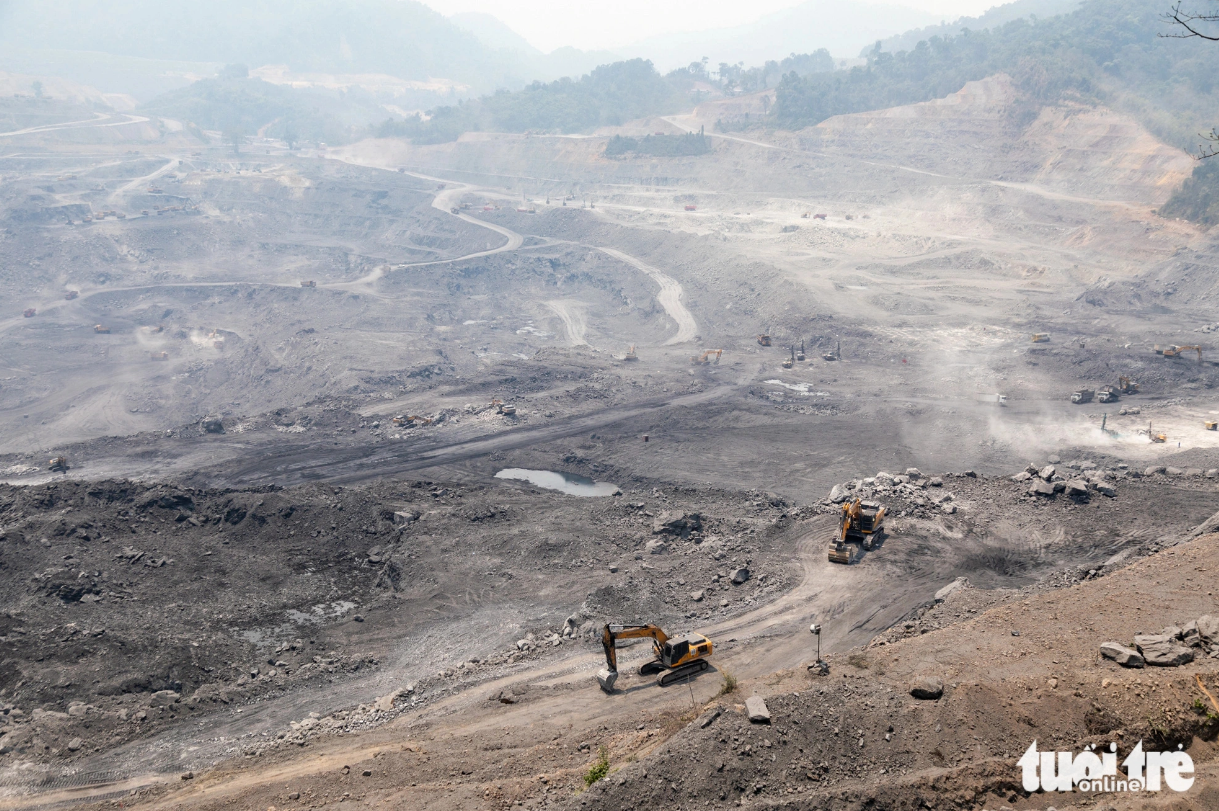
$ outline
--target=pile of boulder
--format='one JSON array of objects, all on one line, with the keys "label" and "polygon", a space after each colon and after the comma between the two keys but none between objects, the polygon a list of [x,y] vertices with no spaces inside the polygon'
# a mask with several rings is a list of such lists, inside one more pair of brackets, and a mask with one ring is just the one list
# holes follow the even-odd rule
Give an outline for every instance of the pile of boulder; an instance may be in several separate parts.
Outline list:
[{"label": "pile of boulder", "polygon": [[1182,468],[1171,466],[1156,465],[1147,468],[1142,474],[1149,477],[1156,475],[1179,476],[1196,478],[1197,477],[1203,477],[1211,479],[1219,478],[1219,469],[1210,469],[1204,470],[1200,468]]},{"label": "pile of boulder", "polygon": [[1100,656],[1114,661],[1121,666],[1131,668],[1141,668],[1147,665],[1167,667],[1175,667],[1192,662],[1199,655],[1206,655],[1219,660],[1219,617],[1206,615],[1183,626],[1171,626],[1156,634],[1136,634],[1133,638],[1133,648],[1116,642],[1105,642],[1100,647]]},{"label": "pile of boulder", "polygon": [[1054,461],[1042,466],[1031,463],[1022,471],[1011,477],[1017,483],[1029,482],[1028,495],[1053,498],[1060,493],[1077,500],[1087,500],[1093,492],[1112,498],[1118,494],[1113,480],[1130,475],[1123,464],[1111,471],[1099,469],[1094,463],[1085,461],[1062,465]]},{"label": "pile of boulder", "polygon": [[902,474],[893,474],[882,471],[871,477],[835,485],[832,489],[826,502],[827,506],[860,499],[866,501],[872,499],[897,500],[909,505],[911,513],[917,514],[921,512],[934,511],[950,514],[958,512],[953,494],[944,489],[944,478],[924,476],[918,468],[907,468]]}]

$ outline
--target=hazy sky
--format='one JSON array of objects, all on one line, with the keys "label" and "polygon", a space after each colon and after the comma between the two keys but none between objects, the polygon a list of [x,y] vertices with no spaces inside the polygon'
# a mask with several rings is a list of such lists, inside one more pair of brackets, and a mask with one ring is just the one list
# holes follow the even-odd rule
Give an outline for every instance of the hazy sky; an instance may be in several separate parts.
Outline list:
[{"label": "hazy sky", "polygon": [[[446,15],[461,12],[483,12],[496,16],[536,47],[546,52],[567,45],[587,50],[613,47],[627,44],[658,34],[683,31],[693,31],[732,26],[750,22],[768,13],[800,4],[802,0],[625,0],[602,2],[597,0],[422,0],[425,4]],[[906,6],[942,16],[948,21],[965,14],[972,16],[1008,0],[876,0],[890,4]]]}]

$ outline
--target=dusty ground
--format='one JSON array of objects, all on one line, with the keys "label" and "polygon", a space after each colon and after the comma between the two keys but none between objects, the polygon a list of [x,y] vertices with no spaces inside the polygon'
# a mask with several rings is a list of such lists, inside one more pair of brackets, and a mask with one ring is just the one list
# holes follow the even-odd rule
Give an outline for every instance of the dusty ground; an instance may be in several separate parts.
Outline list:
[{"label": "dusty ground", "polygon": [[[1130,121],[1105,110],[1021,110],[1000,76],[936,103],[837,119],[803,132],[718,135],[703,158],[605,161],[599,139],[476,134],[433,148],[380,140],[310,155],[260,141],[239,154],[192,140],[178,126],[122,114],[6,101],[0,145],[5,357],[0,366],[0,624],[6,656],[0,668],[0,801],[14,808],[93,800],[156,807],[325,807],[339,802],[412,807],[727,805],[842,807],[1046,808],[1054,798],[1012,796],[1013,764],[1030,736],[1076,745],[1112,734],[1188,744],[1204,775],[1181,809],[1214,806],[1213,725],[1191,712],[1194,669],[1214,678],[1208,659],[1178,671],[1110,672],[1094,660],[1101,638],[1193,619],[1215,606],[1183,561],[1209,572],[1211,540],[1169,547],[1215,513],[1219,462],[1213,350],[1214,238],[1154,213],[1191,165]],[[596,691],[597,625],[620,618],[704,631],[716,641],[715,672],[666,691],[628,674],[614,697]],[[824,549],[835,524],[830,488],[849,481],[890,507],[889,537],[852,567],[831,566]],[[617,485],[620,495],[586,500],[494,477],[510,467],[562,471]],[[1113,484],[1116,495],[1034,497],[1011,474],[1053,459],[1060,474]],[[1115,404],[1070,405],[1073,389],[1114,384],[1132,375],[1142,391]],[[742,722],[737,698],[765,694],[777,720],[763,731]],[[823,622],[832,675],[808,680],[812,621]],[[915,704],[904,688],[929,673],[951,685],[940,703]],[[712,105],[638,127],[676,131],[716,120]],[[581,777],[605,744],[613,773],[586,794]],[[1152,344],[1203,344],[1203,358],[1164,359]],[[922,469],[911,485],[878,486],[875,475]],[[960,576],[972,585],[936,607],[932,595]],[[725,712],[709,725],[688,723],[715,704]],[[727,672],[741,679],[736,693],[717,697]],[[723,349],[718,363],[692,364],[706,349]],[[1111,796],[1085,807],[1140,807]],[[803,340],[808,360],[780,366]],[[45,469],[60,454],[71,464],[66,475]],[[1006,394],[1002,409],[977,396]]]}]

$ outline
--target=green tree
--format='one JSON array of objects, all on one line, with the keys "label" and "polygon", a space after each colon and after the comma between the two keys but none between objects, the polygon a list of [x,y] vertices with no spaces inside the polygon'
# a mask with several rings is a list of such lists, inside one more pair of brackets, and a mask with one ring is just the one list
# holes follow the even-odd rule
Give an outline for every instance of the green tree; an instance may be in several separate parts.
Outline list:
[{"label": "green tree", "polygon": [[[1168,38],[1197,39],[1213,42],[1219,42],[1219,11],[1200,11],[1193,7],[1187,10],[1179,0],[1163,18],[1175,28],[1171,33],[1160,35]],[[1213,127],[1210,132],[1201,135],[1209,144],[1198,145],[1198,159],[1207,159],[1219,155],[1219,128]],[[1213,7],[1216,0],[1211,0]]]}]

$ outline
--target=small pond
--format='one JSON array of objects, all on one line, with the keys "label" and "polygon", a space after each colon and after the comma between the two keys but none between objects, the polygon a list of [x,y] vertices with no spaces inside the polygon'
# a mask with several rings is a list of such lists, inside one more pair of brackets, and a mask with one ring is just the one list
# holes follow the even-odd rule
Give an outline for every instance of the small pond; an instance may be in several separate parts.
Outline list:
[{"label": "small pond", "polygon": [[584,497],[599,497],[610,496],[618,492],[618,487],[612,483],[598,482],[586,477],[564,472],[510,468],[498,472],[494,477],[504,479],[523,480],[542,488],[556,490],[566,494]]}]

